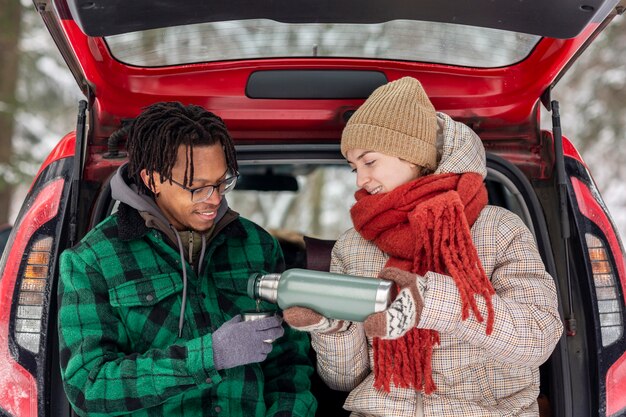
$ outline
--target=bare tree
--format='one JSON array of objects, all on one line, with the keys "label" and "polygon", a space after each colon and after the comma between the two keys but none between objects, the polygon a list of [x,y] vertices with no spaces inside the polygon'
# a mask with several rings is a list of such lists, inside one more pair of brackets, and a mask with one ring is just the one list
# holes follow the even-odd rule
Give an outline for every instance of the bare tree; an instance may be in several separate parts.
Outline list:
[{"label": "bare tree", "polygon": [[622,15],[617,17],[581,56],[554,89],[554,98],[560,101],[563,134],[575,143],[592,172],[602,195],[621,233],[622,238],[626,238],[626,187],[624,181],[626,177],[626,167],[623,162],[626,155],[624,144],[626,137],[626,98],[624,94],[626,83],[626,16]]},{"label": "bare tree", "polygon": [[11,160],[13,152],[12,140],[14,128],[17,105],[16,93],[18,60],[18,48],[20,35],[22,6],[18,0],[0,0],[0,223],[8,222],[10,204],[15,180]]}]

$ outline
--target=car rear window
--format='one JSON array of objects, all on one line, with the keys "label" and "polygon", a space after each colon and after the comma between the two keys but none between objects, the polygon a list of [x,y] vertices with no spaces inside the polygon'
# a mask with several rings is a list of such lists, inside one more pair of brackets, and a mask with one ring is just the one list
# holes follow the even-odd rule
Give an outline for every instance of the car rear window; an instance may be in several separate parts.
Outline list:
[{"label": "car rear window", "polygon": [[[337,165],[303,164],[296,165],[267,165],[255,164],[251,166],[240,165],[241,174],[239,183],[227,198],[230,207],[245,217],[272,231],[288,231],[323,239],[337,239],[340,234],[352,226],[349,210],[354,203],[354,194],[356,190],[356,176],[347,164]],[[274,174],[285,174],[294,178],[297,183],[297,190],[281,190],[283,184],[273,183]],[[254,184],[263,186],[264,190],[255,189]],[[254,176],[254,183],[250,183],[249,178]],[[240,187],[247,182],[251,187]]]},{"label": "car rear window", "polygon": [[384,59],[435,63],[459,66],[486,68],[507,66],[520,61],[529,54],[539,40],[540,36],[456,24],[403,20],[372,24],[299,24],[283,23],[266,19],[251,19],[238,21],[214,22],[157,29],[110,36],[105,38],[113,56],[120,61],[133,66],[156,67],[205,62],[246,59],[298,57]]}]

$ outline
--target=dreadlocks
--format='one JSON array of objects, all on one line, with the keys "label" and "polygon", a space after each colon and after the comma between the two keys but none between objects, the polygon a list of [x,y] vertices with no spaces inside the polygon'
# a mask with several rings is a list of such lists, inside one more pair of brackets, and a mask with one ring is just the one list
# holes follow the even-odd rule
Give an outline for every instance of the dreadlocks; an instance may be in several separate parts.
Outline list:
[{"label": "dreadlocks", "polygon": [[194,175],[193,154],[193,146],[207,146],[220,143],[224,149],[227,165],[231,171],[236,172],[238,168],[234,144],[222,119],[214,114],[199,106],[193,105],[186,106],[178,102],[160,102],[147,107],[134,121],[128,134],[127,149],[129,156],[128,175],[145,192],[140,174],[144,168],[149,176],[149,189],[155,186],[153,174],[158,173],[161,182],[171,179],[171,171],[176,162],[179,145],[186,145],[186,164],[183,185],[188,186],[192,183]]}]

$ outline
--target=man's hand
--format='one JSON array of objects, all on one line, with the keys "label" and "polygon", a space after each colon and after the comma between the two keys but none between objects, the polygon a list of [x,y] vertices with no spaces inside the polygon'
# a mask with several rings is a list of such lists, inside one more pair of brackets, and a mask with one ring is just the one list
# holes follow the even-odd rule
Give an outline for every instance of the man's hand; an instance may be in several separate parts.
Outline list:
[{"label": "man's hand", "polygon": [[308,308],[295,306],[287,308],[283,313],[283,316],[285,320],[291,327],[301,331],[314,332],[329,334],[340,332],[346,330],[349,325],[349,322],[342,320],[329,319]]},{"label": "man's hand", "polygon": [[382,270],[379,274],[378,278],[390,280],[396,283],[400,290],[397,296],[387,310],[368,316],[364,323],[364,328],[368,337],[379,337],[383,339],[396,339],[401,337],[414,327],[419,321],[424,304],[423,301],[423,293],[418,282],[421,277],[415,274],[397,268],[389,267]]},{"label": "man's hand", "polygon": [[242,316],[238,315],[225,323],[213,333],[213,354],[215,370],[226,369],[251,363],[263,362],[272,349],[272,344],[265,341],[280,338],[284,333],[282,326],[282,319],[278,316],[273,316],[253,321],[242,321]]}]

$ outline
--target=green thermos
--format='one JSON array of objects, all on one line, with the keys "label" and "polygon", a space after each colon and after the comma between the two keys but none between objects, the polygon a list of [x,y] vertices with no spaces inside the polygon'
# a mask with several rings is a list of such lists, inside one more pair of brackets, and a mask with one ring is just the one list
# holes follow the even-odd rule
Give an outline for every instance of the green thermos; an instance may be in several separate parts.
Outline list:
[{"label": "green thermos", "polygon": [[264,300],[276,304],[283,309],[293,306],[307,307],[329,318],[362,322],[371,314],[385,310],[389,305],[395,296],[395,287],[393,281],[303,269],[288,269],[281,274],[275,273],[265,275],[258,273],[252,274],[249,279],[247,289],[248,294],[251,298]]}]

